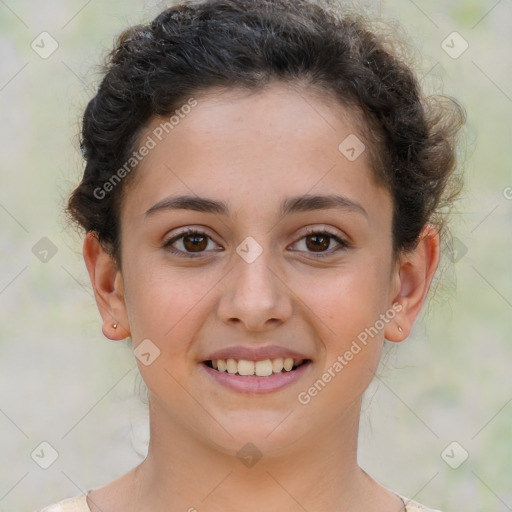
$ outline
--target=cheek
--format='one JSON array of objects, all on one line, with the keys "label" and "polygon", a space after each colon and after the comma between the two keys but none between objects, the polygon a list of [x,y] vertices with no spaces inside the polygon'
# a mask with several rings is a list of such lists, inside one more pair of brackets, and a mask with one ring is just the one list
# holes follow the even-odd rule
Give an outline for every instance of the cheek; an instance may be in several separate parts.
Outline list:
[{"label": "cheek", "polygon": [[377,264],[369,261],[363,264],[332,271],[324,278],[307,283],[303,287],[307,303],[313,305],[314,310],[333,332],[329,331],[332,336],[339,336],[346,340],[346,334],[354,335],[366,327],[373,325],[386,306],[386,300],[389,284],[384,277],[382,271]]},{"label": "cheek", "polygon": [[385,316],[387,291],[389,286],[381,262],[367,260],[351,267],[342,268],[329,278],[325,279],[322,287],[310,285],[305,288],[308,294],[304,300],[308,304],[313,304],[312,309],[317,317],[315,321],[325,355],[321,362],[322,371],[329,370],[337,375],[337,383],[350,381],[350,385],[363,389],[369,383],[378,364],[383,344],[384,330],[390,319]]},{"label": "cheek", "polygon": [[166,369],[180,381],[187,377],[192,371],[197,362],[194,352],[196,348],[194,343],[199,337],[207,319],[215,311],[216,301],[215,288],[223,274],[209,268],[179,268],[168,263],[160,257],[139,258],[131,262],[127,291],[127,309],[134,349],[145,339],[151,340],[157,347],[160,353],[151,372],[139,364],[143,377],[149,373],[154,375],[156,368],[162,370],[166,379],[170,378]]},{"label": "cheek", "polygon": [[147,351],[145,347],[149,347],[149,352],[158,354],[149,364],[145,364],[143,358],[136,360],[141,375],[148,389],[156,396],[175,396],[176,400],[183,399],[183,388],[177,383],[184,382],[192,370],[191,366],[197,363],[187,356],[201,321],[196,317],[200,312],[198,305],[207,290],[205,280],[188,277],[191,273],[186,274],[159,263],[146,261],[144,264],[140,261],[130,267],[132,277],[127,288],[127,311],[135,354]]},{"label": "cheek", "polygon": [[380,359],[383,343],[383,321],[379,319],[386,306],[384,301],[386,285],[379,270],[365,265],[361,269],[345,270],[338,273],[336,278],[326,280],[323,288],[314,292],[310,292],[305,302],[313,305],[315,316],[314,320],[323,350],[323,354],[309,388],[304,389],[299,401],[303,404],[307,402],[334,420],[362,395],[372,380]]},{"label": "cheek", "polygon": [[154,340],[161,350],[168,350],[172,348],[177,348],[174,343],[169,343],[169,339],[178,341],[184,337],[179,335],[187,327],[188,317],[193,316],[194,308],[204,294],[205,283],[191,276],[190,270],[179,271],[156,261],[152,258],[140,259],[130,262],[126,267],[130,269],[126,279],[126,305],[134,346],[138,344],[142,339],[147,338]]}]

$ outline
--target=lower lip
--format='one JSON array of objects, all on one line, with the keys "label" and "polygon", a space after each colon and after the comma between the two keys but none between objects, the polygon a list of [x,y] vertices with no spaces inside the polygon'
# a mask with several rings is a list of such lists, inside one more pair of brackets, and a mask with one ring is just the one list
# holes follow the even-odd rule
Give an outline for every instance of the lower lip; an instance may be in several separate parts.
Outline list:
[{"label": "lower lip", "polygon": [[226,387],[238,392],[258,394],[269,393],[279,390],[296,382],[308,371],[312,361],[308,361],[292,371],[287,372],[285,371],[265,377],[251,376],[242,376],[225,372],[220,372],[210,367],[203,363],[200,364],[212,378],[217,382]]}]

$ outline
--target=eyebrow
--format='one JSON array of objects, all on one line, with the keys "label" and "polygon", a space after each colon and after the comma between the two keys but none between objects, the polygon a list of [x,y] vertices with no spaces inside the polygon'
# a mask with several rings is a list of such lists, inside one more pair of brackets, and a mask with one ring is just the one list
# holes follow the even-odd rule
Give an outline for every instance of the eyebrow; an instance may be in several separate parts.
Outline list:
[{"label": "eyebrow", "polygon": [[[358,213],[368,217],[368,213],[360,204],[342,196],[336,195],[304,195],[286,198],[282,203],[280,209],[280,215],[283,216],[293,213],[308,212],[319,210],[336,209]],[[148,209],[145,213],[145,219],[158,212],[170,210],[190,210],[221,215],[229,215],[229,207],[227,203],[213,199],[184,195],[164,198]]]}]

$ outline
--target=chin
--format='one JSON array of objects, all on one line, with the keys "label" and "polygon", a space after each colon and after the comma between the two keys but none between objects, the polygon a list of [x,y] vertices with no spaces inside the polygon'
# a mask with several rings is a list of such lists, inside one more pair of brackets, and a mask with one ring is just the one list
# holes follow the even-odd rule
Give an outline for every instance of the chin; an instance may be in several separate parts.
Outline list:
[{"label": "chin", "polygon": [[205,437],[209,437],[209,442],[213,444],[216,449],[228,455],[240,458],[247,454],[257,457],[263,454],[267,457],[276,457],[286,454],[289,450],[307,432],[302,432],[299,426],[295,424],[291,411],[245,411],[232,412],[229,416],[223,415],[224,420],[222,424],[226,430],[222,429],[216,429],[216,433],[222,433],[221,437],[212,437],[212,429],[204,433]]}]

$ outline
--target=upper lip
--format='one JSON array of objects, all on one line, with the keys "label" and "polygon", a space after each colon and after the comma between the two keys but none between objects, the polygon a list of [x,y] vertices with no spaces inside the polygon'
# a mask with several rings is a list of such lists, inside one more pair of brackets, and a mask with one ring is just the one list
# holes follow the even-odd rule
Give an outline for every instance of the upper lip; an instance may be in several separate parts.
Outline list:
[{"label": "upper lip", "polygon": [[230,359],[254,361],[260,361],[268,359],[286,358],[301,359],[309,359],[306,355],[287,348],[275,345],[271,345],[263,347],[258,347],[236,346],[220,349],[210,354],[204,361],[223,359],[222,360]]}]

